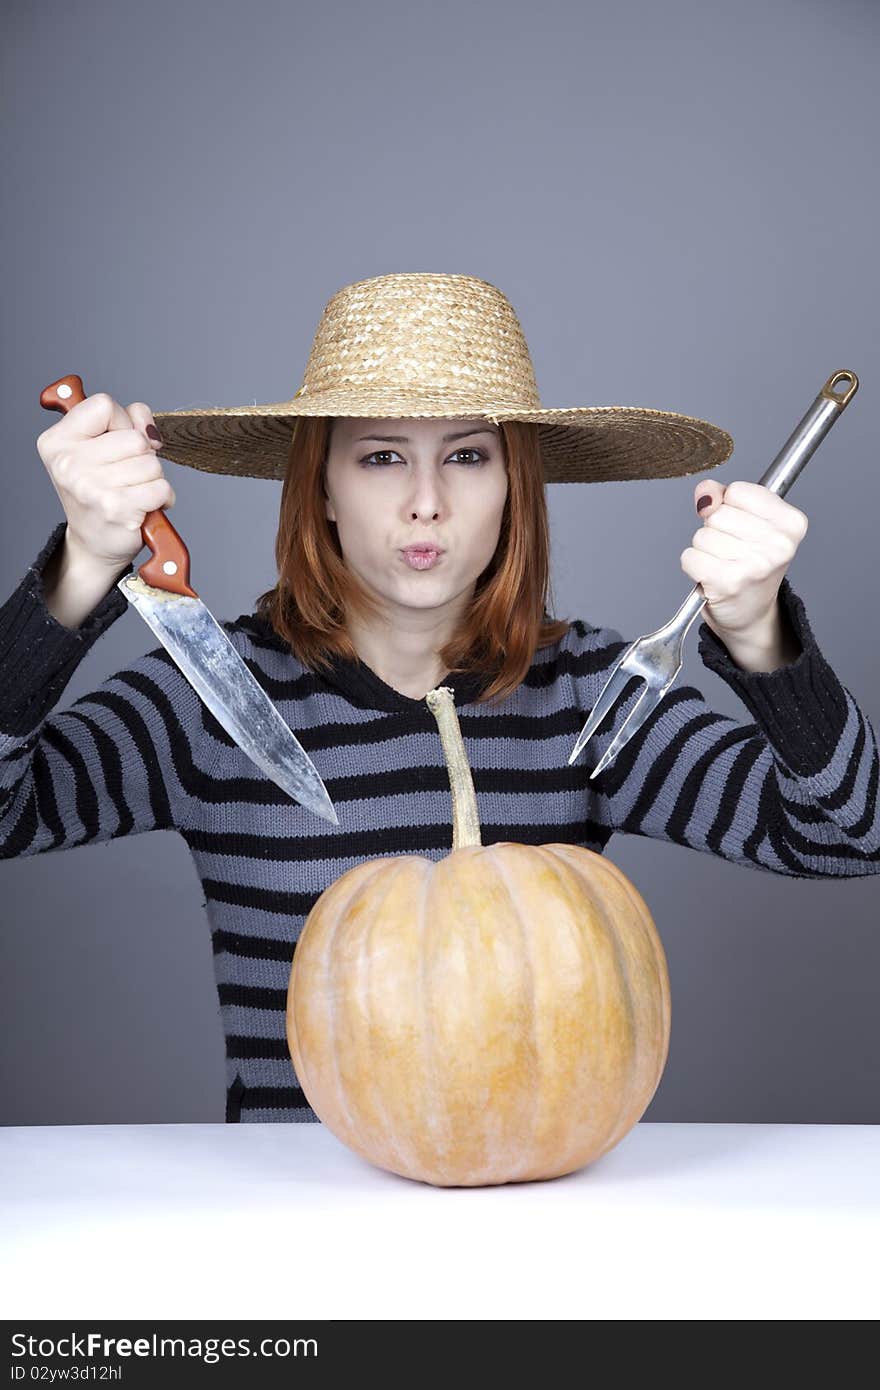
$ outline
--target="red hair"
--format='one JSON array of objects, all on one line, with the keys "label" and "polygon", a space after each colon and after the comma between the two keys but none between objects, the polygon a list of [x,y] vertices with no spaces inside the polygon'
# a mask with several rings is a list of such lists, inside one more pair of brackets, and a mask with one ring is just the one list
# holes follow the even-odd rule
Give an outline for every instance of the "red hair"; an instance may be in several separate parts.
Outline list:
[{"label": "red hair", "polygon": [[[449,673],[493,670],[495,677],[479,697],[479,702],[503,699],[519,685],[532,663],[536,649],[557,643],[569,629],[569,621],[550,618],[545,605],[549,586],[549,529],[537,424],[515,421],[499,423],[508,473],[508,489],[496,553],[476,582],[475,591],[454,637],[437,652]],[[275,551],[279,582],[257,599],[257,612],[290,647],[298,659],[311,670],[328,670],[330,653],[356,661],[360,658],[345,629],[346,614],[354,612],[364,620],[381,618],[381,604],[348,569],[342,555],[335,524],[325,516],[324,477],[331,432],[331,417],[299,417],[294,428],[283,487]]]}]

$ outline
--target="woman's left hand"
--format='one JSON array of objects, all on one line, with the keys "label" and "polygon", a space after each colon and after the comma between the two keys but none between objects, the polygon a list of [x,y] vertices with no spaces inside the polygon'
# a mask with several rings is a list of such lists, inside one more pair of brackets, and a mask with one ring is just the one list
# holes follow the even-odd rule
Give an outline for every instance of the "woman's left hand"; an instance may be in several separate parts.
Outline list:
[{"label": "woman's left hand", "polygon": [[720,637],[760,643],[779,623],[778,588],[809,526],[806,514],[760,484],[737,480],[725,485],[713,480],[701,480],[695,487],[695,502],[705,494],[711,496],[711,504],[698,513],[704,522],[694,535],[692,545],[681,553],[681,568],[694,582],[699,584],[707,600],[701,615],[708,627]]}]

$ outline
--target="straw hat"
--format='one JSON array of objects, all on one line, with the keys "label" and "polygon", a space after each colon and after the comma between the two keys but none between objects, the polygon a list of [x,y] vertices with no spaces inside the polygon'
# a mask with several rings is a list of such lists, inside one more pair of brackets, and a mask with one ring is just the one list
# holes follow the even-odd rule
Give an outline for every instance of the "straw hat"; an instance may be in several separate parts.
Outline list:
[{"label": "straw hat", "polygon": [[262,405],[185,409],[153,414],[163,440],[159,453],[173,462],[209,472],[281,479],[286,473],[292,431],[299,416],[478,418],[496,423],[517,420],[537,423],[546,482],[590,482],[678,476],[702,472],[724,463],[733,451],[733,437],[718,426],[677,412],[625,406],[542,408],[528,347],[517,316],[505,295],[486,281],[464,274],[392,273],[361,280],[339,290],[326,304],[317,328],[301,385],[291,399]]}]

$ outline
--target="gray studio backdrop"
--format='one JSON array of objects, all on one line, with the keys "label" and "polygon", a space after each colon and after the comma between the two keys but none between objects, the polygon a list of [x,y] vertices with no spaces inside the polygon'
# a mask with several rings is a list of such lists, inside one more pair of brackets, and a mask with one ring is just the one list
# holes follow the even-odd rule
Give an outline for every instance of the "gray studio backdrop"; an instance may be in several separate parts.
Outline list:
[{"label": "gray studio backdrop", "polygon": [[[280,3],[17,3],[7,6],[3,80],[5,316],[0,590],[10,593],[61,514],[34,441],[53,420],[37,403],[43,385],[70,371],[125,403],[143,398],[156,410],[277,400],[294,394],[323,304],[344,283],[400,269],[474,273],[509,295],[528,337],[544,405],[632,404],[696,414],[731,430],[737,449],[714,478],[757,480],[832,370],[854,369],[862,387],[789,495],[811,524],[788,574],[832,666],[879,731],[877,530],[880,511],[876,168],[878,12],[867,0],[749,0],[734,7],[680,0],[663,5],[572,0],[432,6]],[[224,1046],[200,885],[182,838],[170,832],[0,863],[4,1124],[223,1121]],[[670,1057],[647,1121],[879,1122],[880,877],[808,882],[739,867],[689,849],[633,836],[614,836],[608,851],[649,902],[668,954],[674,1006]],[[555,613],[612,625],[630,639],[669,618],[691,587],[679,559],[698,526],[691,479],[549,488]],[[168,464],[178,498],[173,518],[190,543],[195,586],[218,617],[237,617],[271,581],[280,484],[207,476]],[[156,642],[131,611],[93,648],[61,699],[62,708]],[[679,680],[697,685],[716,709],[749,723],[748,709],[700,660],[692,627]]]}]

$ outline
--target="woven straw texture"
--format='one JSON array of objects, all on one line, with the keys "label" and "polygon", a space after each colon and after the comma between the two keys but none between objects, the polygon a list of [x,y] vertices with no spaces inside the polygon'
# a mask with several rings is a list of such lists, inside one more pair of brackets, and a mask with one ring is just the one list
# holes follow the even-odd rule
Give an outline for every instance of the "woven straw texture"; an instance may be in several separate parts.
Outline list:
[{"label": "woven straw texture", "polygon": [[721,465],[733,452],[733,439],[725,430],[701,419],[676,412],[618,405],[559,408],[542,407],[527,343],[514,309],[504,294],[490,283],[468,275],[412,272],[376,276],[342,288],[327,303],[319,321],[300,387],[291,399],[254,406],[215,407],[153,413],[164,442],[159,453],[173,462],[210,472],[279,479],[285,476],[294,426],[300,416],[345,416],[367,418],[440,418],[530,421],[536,423],[547,482],[615,481],[694,474]]}]

